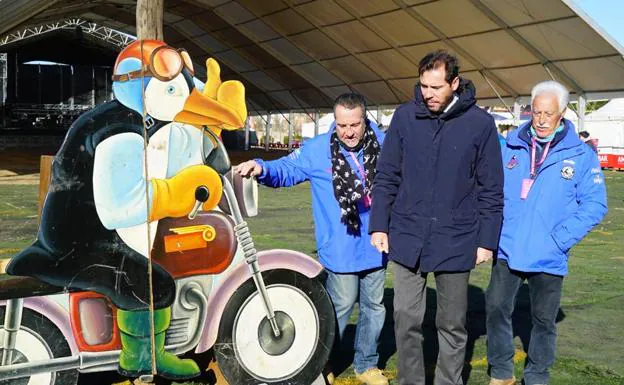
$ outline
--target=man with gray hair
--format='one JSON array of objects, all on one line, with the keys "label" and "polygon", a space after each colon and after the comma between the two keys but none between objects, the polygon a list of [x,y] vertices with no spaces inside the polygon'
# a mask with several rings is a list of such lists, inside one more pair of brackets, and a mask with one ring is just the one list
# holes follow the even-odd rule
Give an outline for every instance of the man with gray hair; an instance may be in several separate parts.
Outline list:
[{"label": "man with gray hair", "polygon": [[491,377],[490,385],[511,385],[516,383],[513,360],[514,352],[513,334],[511,318],[519,288],[524,281],[528,282],[531,307],[532,328],[526,366],[524,370],[524,385],[548,384],[549,369],[555,362],[556,328],[555,324],[560,304],[563,278],[568,272],[567,263],[569,250],[602,220],[607,211],[607,200],[603,174],[597,157],[577,136],[571,122],[563,118],[568,101],[568,90],[556,81],[546,81],[535,85],[532,91],[532,120],[508,135],[506,145],[502,148],[504,169],[504,202],[503,223],[497,256],[493,264],[490,282],[486,293],[487,313],[487,353]]}]

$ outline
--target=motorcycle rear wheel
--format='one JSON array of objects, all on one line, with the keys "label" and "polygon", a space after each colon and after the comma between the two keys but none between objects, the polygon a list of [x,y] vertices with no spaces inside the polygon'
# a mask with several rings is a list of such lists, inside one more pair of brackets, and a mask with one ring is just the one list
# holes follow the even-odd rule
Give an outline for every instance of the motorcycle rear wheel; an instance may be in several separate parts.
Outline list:
[{"label": "motorcycle rear wheel", "polygon": [[[13,364],[71,356],[71,351],[61,331],[46,317],[25,307],[22,314],[22,323],[17,337],[16,346],[12,361]],[[54,373],[43,373],[27,377],[17,378],[8,380],[5,385],[76,385],[79,375],[77,370],[67,370]],[[5,312],[5,306],[0,306],[0,331],[4,328],[3,324]],[[0,358],[4,349],[0,348]]]},{"label": "motorcycle rear wheel", "polygon": [[221,320],[216,344],[214,349],[217,362],[224,376],[230,384],[248,383],[287,384],[311,384],[320,374],[328,360],[335,333],[335,317],[332,303],[319,279],[311,279],[297,272],[284,269],[263,272],[263,276],[281,333],[280,337],[275,338],[266,316],[262,301],[252,279],[245,282],[233,295],[226,306]]}]

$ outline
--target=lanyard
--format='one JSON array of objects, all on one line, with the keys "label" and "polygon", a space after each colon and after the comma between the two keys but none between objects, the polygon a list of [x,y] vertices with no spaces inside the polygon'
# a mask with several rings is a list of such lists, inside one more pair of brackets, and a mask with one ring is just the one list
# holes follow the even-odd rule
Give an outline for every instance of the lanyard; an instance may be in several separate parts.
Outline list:
[{"label": "lanyard", "polygon": [[548,153],[550,146],[551,142],[548,142],[544,148],[541,158],[537,164],[536,161],[536,139],[532,138],[531,158],[531,162],[530,175],[533,180],[536,176],[536,166],[540,166],[544,161]]},{"label": "lanyard", "polygon": [[352,159],[356,165],[360,173],[361,178],[363,187],[364,189],[366,182],[366,175],[364,169],[357,159],[358,158],[353,155],[353,152],[349,152],[350,155]]}]

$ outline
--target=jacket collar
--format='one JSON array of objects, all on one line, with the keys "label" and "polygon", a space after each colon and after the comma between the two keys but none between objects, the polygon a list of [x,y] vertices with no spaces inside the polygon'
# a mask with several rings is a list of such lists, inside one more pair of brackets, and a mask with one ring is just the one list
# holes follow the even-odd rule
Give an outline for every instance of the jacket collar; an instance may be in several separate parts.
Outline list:
[{"label": "jacket collar", "polygon": [[[557,134],[553,140],[555,144],[552,149],[553,152],[561,151],[570,148],[576,147],[584,143],[576,135],[575,128],[571,121],[563,118],[564,130]],[[531,123],[531,120],[518,128],[507,136],[507,145],[511,147],[522,147],[528,150],[530,147],[529,143],[531,142],[529,131]]]}]

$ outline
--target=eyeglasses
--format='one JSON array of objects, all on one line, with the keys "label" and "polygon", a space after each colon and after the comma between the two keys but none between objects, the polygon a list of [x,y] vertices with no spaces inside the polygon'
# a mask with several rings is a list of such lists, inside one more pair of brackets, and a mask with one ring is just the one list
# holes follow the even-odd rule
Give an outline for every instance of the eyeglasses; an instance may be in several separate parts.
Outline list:
[{"label": "eyeglasses", "polygon": [[129,72],[129,73],[111,76],[113,81],[123,82],[139,78],[142,76],[152,76],[162,81],[170,81],[179,75],[185,67],[191,74],[195,74],[191,58],[185,49],[175,49],[172,47],[164,45],[157,48],[152,52],[149,62],[142,69]]}]

